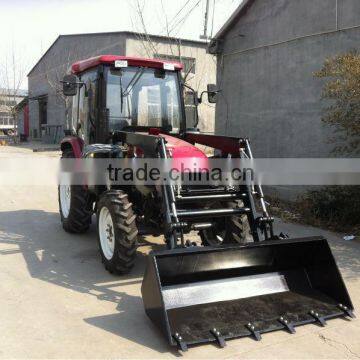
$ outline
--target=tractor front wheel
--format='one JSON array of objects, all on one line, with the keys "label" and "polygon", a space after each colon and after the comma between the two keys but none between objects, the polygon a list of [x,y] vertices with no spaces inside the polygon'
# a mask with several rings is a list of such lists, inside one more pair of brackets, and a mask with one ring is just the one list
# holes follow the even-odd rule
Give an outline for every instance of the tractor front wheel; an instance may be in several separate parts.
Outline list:
[{"label": "tractor front wheel", "polygon": [[[60,212],[61,220],[64,230],[71,233],[83,233],[87,231],[91,223],[92,212],[88,191],[81,185],[67,185],[59,185],[58,190],[59,212]],[[71,150],[65,150],[63,153],[62,158],[70,158],[74,157]]]},{"label": "tractor front wheel", "polygon": [[97,217],[98,239],[101,256],[106,269],[111,273],[122,274],[129,273],[133,266],[135,261],[137,245],[137,237],[138,231],[136,225],[136,216],[132,210],[132,205],[129,201],[126,193],[120,190],[111,190],[104,193],[98,203],[97,208]]},{"label": "tractor front wheel", "polygon": [[[251,241],[250,230],[250,226],[248,220],[247,215],[235,215],[225,218],[215,218],[211,221],[215,224],[212,228],[200,231],[200,235],[202,242],[203,246],[219,246],[227,244],[244,244]],[[227,206],[230,208],[236,208],[243,207],[242,201],[227,202]],[[221,207],[221,204],[214,204],[214,207]]]}]

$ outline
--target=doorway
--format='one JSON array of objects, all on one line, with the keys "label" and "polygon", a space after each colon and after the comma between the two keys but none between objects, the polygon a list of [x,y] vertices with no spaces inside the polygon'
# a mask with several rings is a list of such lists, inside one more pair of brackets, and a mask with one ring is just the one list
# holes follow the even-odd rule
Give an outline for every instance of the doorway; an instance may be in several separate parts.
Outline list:
[{"label": "doorway", "polygon": [[46,134],[45,133],[47,122],[47,110],[48,100],[47,96],[45,96],[38,99],[39,109],[39,131],[40,137],[44,137],[42,136]]}]

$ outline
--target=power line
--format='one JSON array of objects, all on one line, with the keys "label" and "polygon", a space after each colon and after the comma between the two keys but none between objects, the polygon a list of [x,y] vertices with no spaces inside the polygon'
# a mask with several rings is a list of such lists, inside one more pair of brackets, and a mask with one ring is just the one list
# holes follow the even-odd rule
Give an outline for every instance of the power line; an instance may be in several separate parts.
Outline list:
[{"label": "power line", "polygon": [[[168,22],[166,30],[168,31],[169,26],[173,23],[176,19],[187,6],[192,0],[187,0],[184,5],[180,8],[170,21]],[[162,31],[165,29],[164,27]]]},{"label": "power line", "polygon": [[171,21],[171,22],[175,20],[175,19],[190,2],[191,1],[193,0],[187,0],[186,2],[181,8],[175,15]]},{"label": "power line", "polygon": [[[194,10],[196,8],[197,8],[202,0],[198,0],[194,6],[183,16],[183,18],[179,20],[176,24],[172,26],[171,30],[169,32],[173,31],[175,29],[180,25],[182,25],[184,22]],[[180,30],[179,28],[178,31]]]}]

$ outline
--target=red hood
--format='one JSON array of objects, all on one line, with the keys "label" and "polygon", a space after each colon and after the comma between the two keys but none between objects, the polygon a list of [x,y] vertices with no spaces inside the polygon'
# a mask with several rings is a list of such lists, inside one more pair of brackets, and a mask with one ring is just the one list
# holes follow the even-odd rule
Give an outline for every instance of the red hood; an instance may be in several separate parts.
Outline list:
[{"label": "red hood", "polygon": [[166,142],[166,147],[170,154],[172,158],[192,158],[203,159],[207,158],[204,152],[195,146],[181,139],[171,136],[165,134],[161,134],[161,137],[165,138]]},{"label": "red hood", "polygon": [[166,141],[166,147],[170,158],[174,159],[173,166],[174,168],[181,169],[181,163],[185,167],[192,169],[197,168],[208,168],[208,164],[207,157],[205,153],[195,146],[181,139],[168,135],[164,134],[160,134]]},{"label": "red hood", "polygon": [[[166,142],[166,146],[168,157],[173,159],[172,166],[180,171],[182,167],[183,168],[189,168],[191,172],[196,172],[200,168],[205,169],[209,168],[208,162],[208,158],[205,153],[195,146],[190,143],[176,137],[161,133],[158,129],[150,129],[149,134],[163,137]],[[136,149],[138,156],[144,155],[140,146]]]}]

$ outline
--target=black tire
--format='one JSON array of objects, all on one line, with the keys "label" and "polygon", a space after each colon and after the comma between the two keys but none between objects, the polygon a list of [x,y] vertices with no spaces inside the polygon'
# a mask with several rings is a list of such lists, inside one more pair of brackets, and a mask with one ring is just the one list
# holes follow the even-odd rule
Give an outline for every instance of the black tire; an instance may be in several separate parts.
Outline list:
[{"label": "black tire", "polygon": [[[203,246],[218,246],[230,244],[244,244],[251,241],[250,230],[250,226],[248,220],[247,215],[234,215],[234,216],[223,218],[216,218],[209,220],[216,224],[214,228],[207,229],[200,231],[200,235],[202,242]],[[242,201],[234,201],[226,203],[228,208],[234,208],[243,207]],[[218,204],[214,204],[213,208],[220,208],[224,206]]]},{"label": "black tire", "polygon": [[[64,213],[62,208],[61,199],[61,184],[58,187],[58,194],[59,210],[62,224],[63,228],[66,232],[73,233],[82,233],[86,232],[89,228],[91,223],[91,219],[93,212],[89,194],[84,186],[78,185],[70,185],[70,208],[68,213]],[[74,156],[72,150],[63,150],[62,158],[73,158]]]},{"label": "black tire", "polygon": [[[136,216],[133,212],[131,203],[129,202],[127,194],[123,191],[119,190],[112,190],[104,192],[97,205],[97,216],[98,242],[101,256],[105,267],[110,273],[121,274],[126,274],[130,272],[134,265],[137,247],[137,236],[138,232],[136,224]],[[100,225],[102,211],[108,211],[110,214],[113,228],[109,229],[111,233],[114,244],[113,252],[107,253],[102,244],[101,233]]]}]

